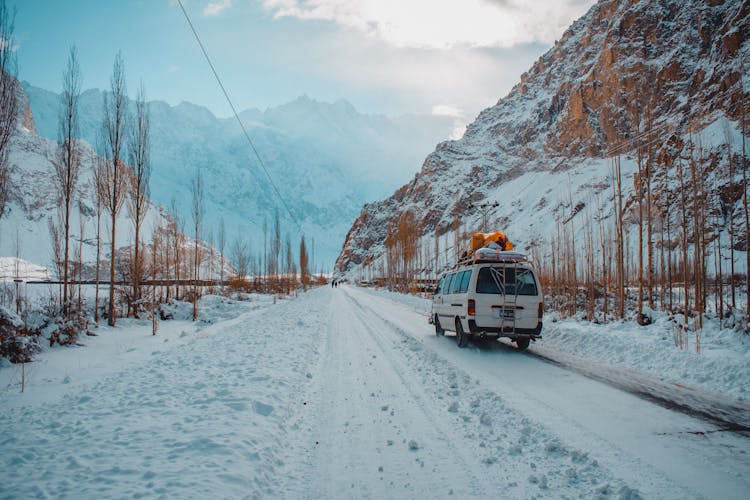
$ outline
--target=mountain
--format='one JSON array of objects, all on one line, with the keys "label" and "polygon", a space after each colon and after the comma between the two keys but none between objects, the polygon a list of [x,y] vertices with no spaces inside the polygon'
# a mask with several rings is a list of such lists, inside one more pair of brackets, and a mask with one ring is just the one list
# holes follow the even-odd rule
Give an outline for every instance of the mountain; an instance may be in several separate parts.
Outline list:
[{"label": "mountain", "polygon": [[[56,182],[53,163],[58,155],[58,143],[38,135],[27,97],[23,92],[19,92],[19,118],[17,122],[17,129],[10,142],[8,160],[12,169],[11,182],[12,188],[4,216],[0,221],[0,259],[11,262],[7,257],[17,257],[26,261],[23,266],[33,270],[33,275],[44,274],[38,267],[54,269],[52,238],[50,234],[50,220],[59,225]],[[96,213],[93,192],[93,162],[96,156],[90,145],[83,143],[81,155],[82,167],[76,190],[76,201],[71,212],[71,259],[77,250],[80,241],[84,261],[95,262],[96,248]],[[128,217],[127,208],[123,207],[118,218],[117,246],[122,249],[132,245],[132,224]],[[149,241],[154,226],[158,225],[166,213],[158,204],[148,211],[144,224],[144,241]],[[0,271],[0,280],[12,278],[13,266],[7,265]],[[107,242],[107,215],[102,215],[102,241]],[[108,254],[105,248],[102,255]]]},{"label": "mountain", "polygon": [[[283,231],[297,234],[299,230],[285,211],[287,205],[308,239],[315,239],[317,263],[330,266],[339,250],[347,229],[363,203],[383,197],[411,176],[424,156],[438,140],[449,136],[454,123],[447,117],[409,115],[397,118],[358,113],[351,104],[343,100],[326,104],[304,96],[292,102],[261,112],[255,108],[239,114],[284,201],[279,200],[234,118],[219,119],[204,107],[185,102],[172,106],[160,101],[150,101],[152,160],[151,197],[166,208],[173,202],[185,221],[190,221],[190,182],[197,168],[205,180],[207,228],[214,229],[223,216],[229,234],[251,240],[256,251],[261,245],[264,220],[271,224],[276,210],[280,213]],[[53,140],[57,138],[58,95],[23,82],[38,134]],[[81,137],[96,146],[101,125],[103,92],[89,89],[80,96]]]},{"label": "mountain", "polygon": [[[708,199],[724,202],[723,217],[739,218],[740,202],[737,192],[728,196],[726,171],[728,146],[736,153],[741,142],[739,127],[743,102],[747,113],[747,94],[743,88],[742,60],[748,57],[750,28],[750,5],[749,1],[709,0],[601,0],[570,26],[550,50],[540,57],[506,96],[478,116],[460,140],[441,142],[429,156],[413,179],[383,201],[366,204],[351,228],[336,264],[337,272],[354,277],[384,265],[385,241],[389,226],[393,229],[404,212],[415,213],[427,254],[440,253],[434,269],[450,263],[452,240],[482,228],[483,210],[478,204],[498,202],[499,206],[487,208],[487,228],[503,230],[522,250],[545,255],[560,220],[573,220],[579,234],[590,220],[612,220],[613,208],[611,169],[615,149],[621,154],[626,221],[632,223],[637,148],[652,159],[655,171],[652,182],[668,186],[676,180],[678,163],[702,150]],[[737,249],[746,249],[746,242],[739,242]]]}]

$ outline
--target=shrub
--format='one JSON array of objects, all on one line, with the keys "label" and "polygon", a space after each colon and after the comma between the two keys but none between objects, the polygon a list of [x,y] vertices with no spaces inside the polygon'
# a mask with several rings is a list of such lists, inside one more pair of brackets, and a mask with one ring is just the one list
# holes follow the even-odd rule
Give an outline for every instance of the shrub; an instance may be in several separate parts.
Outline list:
[{"label": "shrub", "polygon": [[33,356],[41,350],[39,339],[39,332],[27,329],[19,316],[14,311],[0,306],[0,357],[8,358],[13,363],[23,363],[31,361]]}]

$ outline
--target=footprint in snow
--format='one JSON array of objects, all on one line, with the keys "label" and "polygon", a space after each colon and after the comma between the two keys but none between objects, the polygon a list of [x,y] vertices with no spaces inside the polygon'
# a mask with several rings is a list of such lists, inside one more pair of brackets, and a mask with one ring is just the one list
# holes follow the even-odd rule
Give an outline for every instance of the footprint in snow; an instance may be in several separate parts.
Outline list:
[{"label": "footprint in snow", "polygon": [[273,412],[274,408],[273,406],[257,401],[253,401],[253,410],[258,414],[264,416],[269,416]]}]

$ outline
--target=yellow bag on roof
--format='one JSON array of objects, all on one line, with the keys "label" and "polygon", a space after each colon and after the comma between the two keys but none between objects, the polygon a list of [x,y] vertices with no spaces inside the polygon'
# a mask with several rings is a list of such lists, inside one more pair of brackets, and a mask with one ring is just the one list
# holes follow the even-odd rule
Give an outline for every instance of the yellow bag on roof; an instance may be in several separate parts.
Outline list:
[{"label": "yellow bag on roof", "polygon": [[513,250],[514,246],[507,238],[504,233],[497,231],[490,233],[474,233],[471,239],[471,253],[473,253],[477,250],[486,246],[492,242],[498,245],[502,250],[507,251]]}]

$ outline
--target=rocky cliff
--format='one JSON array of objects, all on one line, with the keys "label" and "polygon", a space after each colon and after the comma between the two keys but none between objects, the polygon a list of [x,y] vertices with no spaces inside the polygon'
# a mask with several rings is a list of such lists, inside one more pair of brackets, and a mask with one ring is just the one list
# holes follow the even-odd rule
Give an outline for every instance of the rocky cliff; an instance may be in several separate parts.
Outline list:
[{"label": "rocky cliff", "polygon": [[[750,47],[745,41],[750,33],[750,5],[749,1],[709,0],[602,0],[568,28],[559,41],[528,70],[508,95],[476,117],[460,140],[443,142],[425,159],[420,173],[386,200],[366,205],[350,230],[336,264],[338,272],[356,275],[356,270],[382,258],[387,227],[407,209],[417,214],[425,238],[439,238],[455,228],[479,229],[482,214],[476,204],[498,201],[500,206],[489,210],[489,224],[509,233],[525,249],[549,237],[562,206],[595,206],[602,217],[611,217],[610,156],[622,154],[625,196],[632,196],[636,149],[660,159],[665,178],[675,159],[685,155],[689,138],[699,138],[701,146],[715,156],[709,171],[717,173],[722,161],[720,149],[740,142],[738,128],[742,112],[748,112],[742,62]],[[716,189],[727,180],[712,174],[709,188]]]}]

